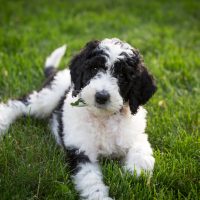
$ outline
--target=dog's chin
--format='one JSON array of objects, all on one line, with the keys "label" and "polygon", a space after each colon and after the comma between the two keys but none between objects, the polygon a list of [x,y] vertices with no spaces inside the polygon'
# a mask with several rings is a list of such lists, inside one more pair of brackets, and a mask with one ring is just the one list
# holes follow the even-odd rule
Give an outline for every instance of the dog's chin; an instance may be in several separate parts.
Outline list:
[{"label": "dog's chin", "polygon": [[94,106],[99,109],[102,110],[108,110],[108,105],[106,104],[107,105],[102,105],[97,103],[96,102]]},{"label": "dog's chin", "polygon": [[88,106],[88,110],[93,114],[97,116],[109,116],[119,113],[121,109],[121,107],[115,108],[117,107],[112,107],[111,105],[107,104],[103,105],[96,103],[93,105]]}]

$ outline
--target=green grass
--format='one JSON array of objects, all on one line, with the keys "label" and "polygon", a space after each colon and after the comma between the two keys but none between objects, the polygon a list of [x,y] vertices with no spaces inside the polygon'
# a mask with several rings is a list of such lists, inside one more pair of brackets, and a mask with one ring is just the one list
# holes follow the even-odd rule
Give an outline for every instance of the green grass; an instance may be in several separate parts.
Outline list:
[{"label": "green grass", "polygon": [[[88,41],[95,38],[100,39],[107,37],[117,37],[130,43],[141,51],[150,70],[155,75],[159,90],[146,106],[149,113],[147,130],[150,141],[153,147],[156,160],[155,170],[152,178],[142,177],[137,179],[128,174],[123,174],[119,165],[116,161],[110,161],[102,162],[105,182],[110,186],[110,195],[117,200],[180,199],[198,199],[200,195],[200,168],[199,164],[200,156],[199,120],[200,100],[200,6],[199,0],[165,1],[130,0],[126,1],[115,0],[87,1],[76,0],[66,1],[41,0],[27,1],[23,0],[13,1],[0,0],[0,101],[5,101],[9,98],[18,97],[40,86],[43,80],[43,66],[45,57],[54,49],[65,43],[68,43],[67,57],[62,62],[62,67],[66,66],[72,56]],[[70,179],[68,167],[65,162],[64,153],[57,147],[45,121],[39,121],[30,118],[19,120],[9,129],[9,133],[0,142],[0,200],[49,199],[66,199],[73,200],[79,198]]]}]

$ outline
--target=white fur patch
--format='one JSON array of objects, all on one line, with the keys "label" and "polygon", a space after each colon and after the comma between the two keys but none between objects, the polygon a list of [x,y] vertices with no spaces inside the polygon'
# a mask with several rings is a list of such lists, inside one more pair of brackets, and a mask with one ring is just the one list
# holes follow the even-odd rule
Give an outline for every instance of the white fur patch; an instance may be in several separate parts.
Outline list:
[{"label": "white fur patch", "polygon": [[117,60],[125,58],[123,57],[125,56],[120,54],[123,53],[125,53],[129,55],[129,56],[133,55],[132,47],[127,43],[123,42],[120,40],[116,38],[111,38],[113,39],[106,39],[102,40],[100,44],[99,43],[99,48],[104,50],[109,56],[110,57],[106,57],[107,59],[107,63],[105,64],[109,67],[113,67],[112,66]]},{"label": "white fur patch", "polygon": [[19,117],[24,113],[25,109],[25,105],[19,101],[15,100],[11,100],[6,104],[0,104],[0,135],[4,133],[9,127],[11,123],[12,123]]},{"label": "white fur patch", "polygon": [[65,69],[65,70],[58,72],[51,83],[50,87],[46,87],[41,90],[42,91],[36,92],[36,91],[31,94],[28,99],[29,104],[27,108],[27,115],[28,113],[31,115],[35,116],[39,118],[43,118],[50,115],[57,105],[62,96],[64,95],[66,90],[68,90],[71,84],[71,78],[70,73],[68,69]]},{"label": "white fur patch", "polygon": [[38,92],[34,91],[33,93],[29,95],[28,100],[28,105],[27,105],[20,101],[15,100],[11,100],[6,104],[0,104],[0,133],[4,132],[9,128],[10,124],[14,122],[16,119],[24,114],[34,116],[40,118],[48,117],[56,107],[62,97],[65,93],[66,90],[68,90],[71,84],[71,80],[70,73],[68,69],[58,72],[54,79],[51,83],[51,87],[47,87]]},{"label": "white fur patch", "polygon": [[64,46],[58,48],[51,53],[51,55],[46,58],[45,64],[45,68],[49,67],[53,67],[57,68],[60,62],[62,57],[64,56],[67,46],[66,45],[62,45]]},{"label": "white fur patch", "polygon": [[146,117],[146,112],[141,106],[136,115],[131,115],[129,108],[126,108],[127,111],[124,113],[119,112],[115,114],[105,114],[103,110],[103,115],[100,115],[100,108],[97,116],[95,112],[91,112],[91,108],[89,106],[83,107],[74,107],[70,105],[70,103],[76,101],[77,98],[72,98],[70,92],[68,97],[65,101],[63,109],[63,118],[64,142],[67,147],[72,146],[77,148],[86,153],[89,157],[91,161],[95,162],[99,155],[112,155],[125,156],[129,149],[136,144],[138,139],[138,145],[136,145],[136,148],[143,148],[146,152],[145,145],[149,145],[146,140],[147,139],[142,140],[137,136],[141,134],[141,137],[147,138],[145,133],[143,134],[145,130],[146,122],[145,115]]},{"label": "white fur patch", "polygon": [[79,192],[81,197],[84,199],[91,200],[112,200],[112,199],[108,197],[108,187],[104,185],[103,181],[102,180],[102,174],[97,164],[86,163],[88,164],[83,164],[79,165],[80,169],[79,171],[73,178],[76,188]]},{"label": "white fur patch", "polygon": [[[117,83],[117,79],[113,77],[108,73],[98,73],[90,82],[88,85],[83,88],[80,94],[80,96],[85,102],[88,106],[88,110],[89,108],[91,111],[91,113],[98,114],[98,112],[101,116],[103,113],[104,112],[108,114],[110,113],[112,114],[116,112],[119,112],[120,109],[123,105],[123,100],[120,94],[119,93],[119,88]],[[100,92],[101,91],[104,90],[108,92],[110,96],[110,100],[109,101],[105,106],[105,108],[99,109],[95,101],[95,96],[96,92]]]}]

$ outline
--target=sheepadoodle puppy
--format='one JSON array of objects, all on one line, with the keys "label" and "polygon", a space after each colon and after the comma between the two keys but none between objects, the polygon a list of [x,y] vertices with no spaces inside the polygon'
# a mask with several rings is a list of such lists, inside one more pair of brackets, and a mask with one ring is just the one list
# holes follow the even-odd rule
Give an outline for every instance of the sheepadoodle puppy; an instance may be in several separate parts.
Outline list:
[{"label": "sheepadoodle puppy", "polygon": [[98,160],[100,156],[111,156],[118,157],[123,159],[123,169],[139,176],[143,170],[150,175],[154,167],[154,160],[152,149],[145,132],[146,120],[146,110],[142,107],[152,96],[156,90],[156,86],[153,77],[148,71],[138,50],[127,43],[116,38],[99,41],[97,40],[89,42],[79,53],[72,58],[68,69],[56,72],[56,70],[66,50],[66,45],[57,49],[46,59],[44,72],[47,80],[42,89],[34,92],[21,99],[15,100],[10,100],[6,103],[0,103],[0,133],[3,134],[16,119],[21,116],[33,116],[39,118],[50,118],[51,129],[58,144],[63,147],[67,155],[67,159],[72,173],[72,179],[78,192],[79,192],[81,199],[96,200],[110,200],[108,188],[103,182],[102,173],[98,164]]}]

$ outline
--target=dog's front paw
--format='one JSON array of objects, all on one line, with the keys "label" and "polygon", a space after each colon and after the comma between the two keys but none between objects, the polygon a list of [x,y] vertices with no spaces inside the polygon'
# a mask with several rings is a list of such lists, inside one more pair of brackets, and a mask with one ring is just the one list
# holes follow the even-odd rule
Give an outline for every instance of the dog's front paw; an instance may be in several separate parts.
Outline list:
[{"label": "dog's front paw", "polygon": [[103,185],[94,185],[90,187],[90,189],[84,191],[82,194],[83,199],[92,200],[114,200],[108,196],[108,187]]},{"label": "dog's front paw", "polygon": [[109,197],[104,197],[103,200],[115,200]]},{"label": "dog's front paw", "polygon": [[125,170],[131,172],[129,173],[136,174],[138,176],[140,176],[142,172],[146,174],[151,175],[153,170],[155,161],[154,157],[150,155],[135,154],[131,156],[131,159],[127,160],[125,165],[124,168]]}]

